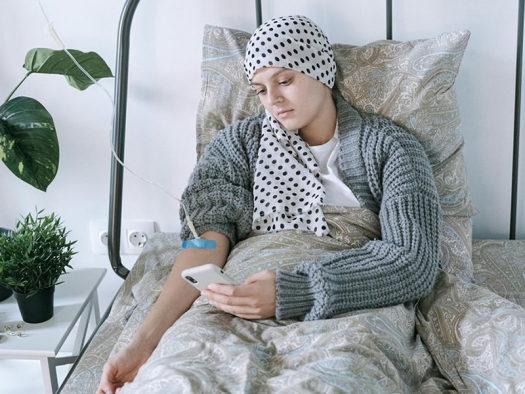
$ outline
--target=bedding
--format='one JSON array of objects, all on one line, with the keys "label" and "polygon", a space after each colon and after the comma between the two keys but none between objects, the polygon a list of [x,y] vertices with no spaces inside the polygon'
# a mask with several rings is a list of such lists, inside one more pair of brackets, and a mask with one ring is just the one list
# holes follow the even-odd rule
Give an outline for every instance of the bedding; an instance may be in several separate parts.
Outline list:
[{"label": "bedding", "polygon": [[[525,390],[525,276],[525,241],[475,240],[472,251],[477,285],[440,270],[433,293],[418,303],[351,313],[316,322],[276,321],[272,319],[252,322],[239,319],[218,311],[199,298],[191,310],[169,330],[149,362],[141,371],[135,383],[122,392],[152,393],[179,392],[353,392],[470,392],[511,393]],[[91,343],[62,391],[69,394],[95,392],[104,364],[108,357],[127,345],[157,297],[181,247],[178,233],[157,233],[152,236],[117,296],[110,315]],[[291,268],[303,258],[320,259],[342,247],[358,247],[368,239],[377,236],[377,217],[368,211],[359,209],[342,215],[329,214],[331,226],[337,230],[337,238],[331,239],[290,232],[251,237],[234,248],[227,266],[230,275],[241,279],[259,270],[278,266]],[[500,338],[500,348],[490,347],[489,337]]]},{"label": "bedding", "polygon": [[[442,233],[442,266],[432,292],[418,302],[385,308],[357,311],[318,321],[274,320],[246,321],[216,310],[202,298],[168,330],[149,361],[143,366],[134,382],[123,389],[121,393],[211,392],[371,392],[475,392],[500,393],[525,392],[525,241],[472,240],[472,217],[477,212],[471,201],[462,153],[459,111],[453,85],[470,34],[465,31],[447,33],[431,39],[406,42],[380,41],[363,46],[333,45],[340,73],[336,82],[344,96],[360,110],[381,113],[406,127],[421,140],[431,160],[444,214]],[[91,342],[61,392],[65,394],[95,392],[106,360],[128,344],[158,296],[181,247],[178,234],[159,233],[151,237],[118,294],[109,316]],[[252,236],[235,246],[225,270],[238,281],[260,270],[280,268],[290,270],[303,260],[321,260],[343,248],[359,247],[369,240],[380,237],[378,218],[372,212],[358,208],[324,207],[332,236],[319,238],[313,235],[290,232]],[[243,47],[251,34],[237,30],[207,26],[204,34],[202,98],[197,115],[197,148],[199,155],[212,137],[226,124],[261,111],[257,99],[245,82],[242,67]]]}]

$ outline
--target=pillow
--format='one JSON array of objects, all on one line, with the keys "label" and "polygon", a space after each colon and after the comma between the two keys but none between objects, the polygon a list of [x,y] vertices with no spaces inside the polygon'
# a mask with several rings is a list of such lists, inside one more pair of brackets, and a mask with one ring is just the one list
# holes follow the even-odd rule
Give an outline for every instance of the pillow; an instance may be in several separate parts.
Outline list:
[{"label": "pillow", "polygon": [[472,253],[475,270],[476,282],[497,294],[525,308],[525,277],[524,273],[525,265],[525,240],[474,240]]},{"label": "pillow", "polygon": [[[471,220],[465,220],[478,213],[471,202],[462,152],[463,140],[460,130],[460,118],[456,95],[453,86],[470,34],[465,30],[442,34],[434,38],[406,42],[378,41],[362,46],[332,44],[338,69],[336,85],[345,99],[360,111],[384,115],[416,136],[426,151],[432,166],[444,214],[449,217],[444,225],[444,229],[453,228],[443,239],[443,267],[468,279],[474,278],[470,254],[457,251],[471,251]],[[227,125],[257,113],[265,111],[248,83],[243,70],[244,51],[251,34],[238,30],[207,25],[204,30],[202,72],[202,88],[197,117],[197,153],[199,157],[213,136]],[[458,236],[451,236],[454,231]],[[461,249],[458,242],[463,242]]]},{"label": "pillow", "polygon": [[203,46],[203,58],[201,67],[202,79],[201,97],[197,113],[197,154],[199,158],[214,135],[227,125],[255,114],[264,112],[264,108],[248,82],[243,67],[245,48],[251,34],[246,32],[227,28],[206,25],[204,29]]}]

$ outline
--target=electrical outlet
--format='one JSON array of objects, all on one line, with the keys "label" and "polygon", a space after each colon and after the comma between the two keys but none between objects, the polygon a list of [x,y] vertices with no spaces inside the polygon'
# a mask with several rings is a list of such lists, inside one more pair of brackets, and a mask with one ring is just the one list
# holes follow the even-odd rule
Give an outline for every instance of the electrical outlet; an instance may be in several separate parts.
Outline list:
[{"label": "electrical outlet", "polygon": [[146,243],[148,238],[146,234],[144,232],[138,231],[132,231],[128,236],[128,241],[130,245],[130,246],[135,247],[143,248],[144,247]]},{"label": "electrical outlet", "polygon": [[[121,227],[120,254],[140,254],[148,240],[155,231],[155,224],[151,221],[123,221]],[[92,246],[94,252],[100,254],[108,254],[108,226],[107,221],[99,221],[90,221]]]},{"label": "electrical outlet", "polygon": [[100,243],[106,247],[108,246],[108,231],[104,231],[99,234],[99,239]]},{"label": "electrical outlet", "polygon": [[154,232],[154,222],[140,221],[123,221],[123,227],[122,234],[125,235],[125,240],[121,244],[121,254],[140,254],[149,238]]},{"label": "electrical outlet", "polygon": [[108,254],[108,230],[107,221],[91,221],[90,226],[91,240],[93,252],[100,254]]}]

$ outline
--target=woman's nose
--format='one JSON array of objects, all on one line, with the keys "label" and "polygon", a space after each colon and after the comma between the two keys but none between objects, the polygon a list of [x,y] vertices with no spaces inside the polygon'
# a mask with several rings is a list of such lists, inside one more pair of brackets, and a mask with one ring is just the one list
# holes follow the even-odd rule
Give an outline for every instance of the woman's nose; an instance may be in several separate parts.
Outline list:
[{"label": "woman's nose", "polygon": [[269,90],[268,92],[269,102],[271,105],[275,105],[281,102],[282,102],[282,97],[278,91],[276,90]]}]

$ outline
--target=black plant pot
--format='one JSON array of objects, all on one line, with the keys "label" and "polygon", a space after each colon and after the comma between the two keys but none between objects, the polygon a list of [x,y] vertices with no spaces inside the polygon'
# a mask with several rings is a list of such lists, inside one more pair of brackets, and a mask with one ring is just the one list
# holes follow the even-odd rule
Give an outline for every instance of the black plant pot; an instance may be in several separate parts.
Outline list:
[{"label": "black plant pot", "polygon": [[0,286],[0,302],[5,300],[11,296],[12,292],[13,291],[2,286]]},{"label": "black plant pot", "polygon": [[26,295],[14,292],[14,296],[17,301],[23,320],[28,323],[40,323],[48,320],[53,316],[54,310],[54,297],[55,285],[41,291],[30,297],[26,297]]}]

